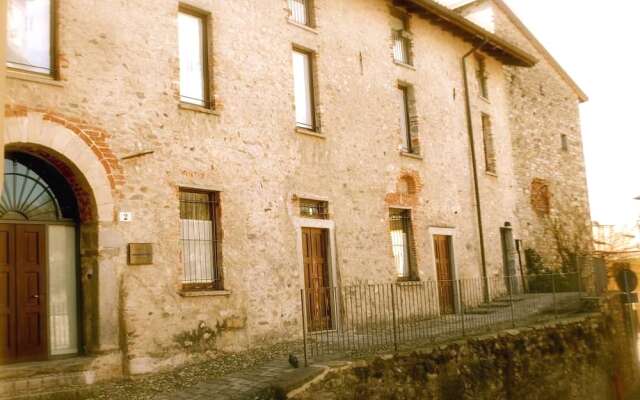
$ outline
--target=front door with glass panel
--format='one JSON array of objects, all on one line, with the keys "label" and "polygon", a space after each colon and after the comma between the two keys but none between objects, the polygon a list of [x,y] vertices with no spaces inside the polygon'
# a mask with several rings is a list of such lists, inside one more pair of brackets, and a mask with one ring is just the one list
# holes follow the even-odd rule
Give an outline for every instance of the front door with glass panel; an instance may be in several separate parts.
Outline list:
[{"label": "front door with glass panel", "polygon": [[24,154],[13,154],[5,159],[4,186],[0,206],[0,363],[43,360],[51,356],[78,353],[76,252],[76,227],[73,218],[76,208],[67,188],[54,187],[50,182],[60,185],[67,182],[55,173],[55,169],[44,161]]}]

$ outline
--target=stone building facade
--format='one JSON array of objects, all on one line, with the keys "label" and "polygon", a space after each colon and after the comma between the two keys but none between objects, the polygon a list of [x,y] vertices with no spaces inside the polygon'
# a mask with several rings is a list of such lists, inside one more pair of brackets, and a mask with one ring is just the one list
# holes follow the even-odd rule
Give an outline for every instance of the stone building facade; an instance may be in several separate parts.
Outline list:
[{"label": "stone building facade", "polygon": [[[57,199],[59,217],[30,232],[44,241],[54,241],[60,226],[68,227],[66,265],[77,265],[77,282],[62,278],[61,284],[76,288],[76,324],[65,329],[78,331],[72,353],[89,355],[87,382],[120,374],[141,374],[166,369],[189,360],[192,354],[210,349],[234,351],[301,336],[300,289],[306,285],[305,268],[310,257],[327,269],[318,276],[326,287],[361,282],[388,282],[398,279],[398,264],[407,267],[405,279],[438,280],[435,236],[445,240],[450,279],[504,275],[503,231],[536,247],[545,240],[529,198],[532,177],[548,180],[552,190],[567,180],[576,190],[576,204],[588,211],[577,109],[581,97],[519,28],[507,20],[493,35],[453,10],[428,0],[275,1],[141,0],[118,2],[52,1],[52,67],[48,74],[36,74],[14,66],[8,69],[5,143],[8,162],[14,172],[24,167],[43,178]],[[181,101],[178,13],[203,16],[208,97],[202,106]],[[208,230],[217,274],[213,285],[191,285],[186,265],[191,262],[185,225],[201,219],[184,211],[204,195],[207,199]],[[313,130],[297,127],[292,50],[309,55],[314,109]],[[399,88],[403,88],[412,152],[403,148]],[[398,60],[395,22],[400,18],[408,60]],[[542,128],[549,123],[568,135],[571,153],[560,153],[557,133]],[[410,219],[410,230],[396,229],[401,239],[389,238],[397,214]],[[21,242],[19,226],[30,225],[12,215],[3,226]],[[308,20],[295,22],[290,7],[309,4]],[[34,359],[50,359],[52,328],[40,338],[49,344]],[[468,88],[466,92],[461,62],[467,52]],[[53,325],[51,312],[41,310],[44,326]],[[56,262],[49,253],[43,268]]]}]

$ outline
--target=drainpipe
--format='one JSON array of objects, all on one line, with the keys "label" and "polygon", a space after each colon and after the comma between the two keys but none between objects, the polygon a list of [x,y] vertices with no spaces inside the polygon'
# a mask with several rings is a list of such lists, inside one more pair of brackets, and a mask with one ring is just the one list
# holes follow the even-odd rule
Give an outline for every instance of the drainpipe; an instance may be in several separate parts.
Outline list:
[{"label": "drainpipe", "polygon": [[487,43],[487,39],[482,43],[474,47],[463,56],[461,60],[464,85],[465,103],[468,136],[470,145],[472,162],[472,169],[474,185],[474,192],[476,205],[477,219],[480,246],[483,283],[483,294],[485,303],[489,301],[488,279],[487,275],[485,247],[484,238],[482,216],[481,202],[479,188],[479,182],[476,161],[477,160],[475,146],[474,134],[472,120],[470,95],[467,68],[467,58],[481,49]]}]

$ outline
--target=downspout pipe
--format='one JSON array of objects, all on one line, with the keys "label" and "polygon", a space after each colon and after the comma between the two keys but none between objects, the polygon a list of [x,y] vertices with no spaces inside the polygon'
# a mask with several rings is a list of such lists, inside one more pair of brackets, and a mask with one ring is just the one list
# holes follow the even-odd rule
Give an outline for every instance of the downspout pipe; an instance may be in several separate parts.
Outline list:
[{"label": "downspout pipe", "polygon": [[471,152],[473,181],[474,183],[474,191],[476,206],[477,220],[481,259],[483,286],[483,294],[485,303],[489,301],[489,295],[485,245],[481,201],[479,187],[479,181],[477,167],[477,163],[471,106],[467,66],[467,58],[481,49],[488,43],[486,39],[482,43],[474,47],[463,56],[461,60],[464,85],[465,105],[467,125],[468,135]]}]

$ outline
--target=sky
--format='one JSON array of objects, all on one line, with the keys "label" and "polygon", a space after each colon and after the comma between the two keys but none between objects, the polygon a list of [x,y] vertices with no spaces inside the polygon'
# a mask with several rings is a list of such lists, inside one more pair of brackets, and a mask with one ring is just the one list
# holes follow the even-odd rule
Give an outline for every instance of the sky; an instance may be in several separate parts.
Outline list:
[{"label": "sky", "polygon": [[637,18],[640,8],[640,0],[609,0],[605,2],[593,0],[504,0],[591,99],[580,107],[592,219],[603,224],[633,225],[640,215],[640,201],[632,199],[640,195],[640,62],[640,23]]}]

